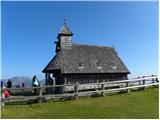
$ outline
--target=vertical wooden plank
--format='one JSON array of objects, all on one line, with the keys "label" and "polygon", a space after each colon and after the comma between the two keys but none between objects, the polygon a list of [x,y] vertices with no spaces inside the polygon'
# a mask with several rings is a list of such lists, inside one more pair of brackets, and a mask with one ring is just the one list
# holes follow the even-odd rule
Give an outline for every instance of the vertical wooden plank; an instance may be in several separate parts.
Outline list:
[{"label": "vertical wooden plank", "polygon": [[[103,82],[101,84],[101,90],[106,90],[105,89],[105,84],[103,79]],[[103,96],[105,96],[104,92],[102,91],[101,94]]]},{"label": "vertical wooden plank", "polygon": [[[159,81],[157,77],[155,80],[158,84]],[[159,87],[159,83],[158,85],[155,85],[155,87]]]},{"label": "vertical wooden plank", "polygon": [[74,93],[75,99],[78,99],[78,83],[77,81],[74,87]]},{"label": "vertical wooden plank", "polygon": [[65,75],[64,77],[65,81],[64,79],[65,87],[67,84],[67,79]]},{"label": "vertical wooden plank", "polygon": [[64,85],[63,90],[65,93],[67,86],[67,79],[65,75],[64,78]]},{"label": "vertical wooden plank", "polygon": [[[154,83],[154,78],[152,78],[152,83]],[[154,75],[151,76],[154,77]]]},{"label": "vertical wooden plank", "polygon": [[[139,79],[138,83],[139,81],[139,85],[141,85],[141,81]],[[137,78],[140,79],[140,77]]]},{"label": "vertical wooden plank", "polygon": [[41,83],[38,88],[38,90],[39,102],[40,104],[42,101],[42,96],[41,98],[42,94],[42,90]]},{"label": "vertical wooden plank", "polygon": [[[48,84],[48,80],[46,79],[48,79],[48,75],[49,74],[45,73],[45,86],[49,85]],[[47,86],[45,89],[47,94],[49,93]]]},{"label": "vertical wooden plank", "polygon": [[159,81],[157,77],[156,80],[157,84]]},{"label": "vertical wooden plank", "polygon": [[[126,82],[126,87],[129,87],[129,82]],[[128,93],[131,91],[128,89],[125,91]]]},{"label": "vertical wooden plank", "polygon": [[[145,85],[146,81],[147,80],[143,80],[143,85]],[[143,90],[146,90],[146,86],[144,86]],[[145,78],[145,76],[142,77]]]},{"label": "vertical wooden plank", "polygon": [[[141,80],[137,81],[140,83],[137,85],[141,85]],[[141,90],[143,88],[138,88],[138,90]],[[137,78],[140,79],[140,77]]]},{"label": "vertical wooden plank", "polygon": [[2,96],[1,103],[2,107],[5,106],[5,98],[3,88],[1,88],[2,90]]}]

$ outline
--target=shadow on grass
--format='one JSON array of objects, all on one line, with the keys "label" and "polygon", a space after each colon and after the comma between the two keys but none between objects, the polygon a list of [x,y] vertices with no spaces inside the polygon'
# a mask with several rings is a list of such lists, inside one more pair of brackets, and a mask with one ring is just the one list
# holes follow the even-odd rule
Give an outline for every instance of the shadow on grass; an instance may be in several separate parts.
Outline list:
[{"label": "shadow on grass", "polygon": [[6,105],[28,105],[36,103],[38,103],[38,100],[31,100],[29,101],[14,102],[10,102],[4,104]]}]

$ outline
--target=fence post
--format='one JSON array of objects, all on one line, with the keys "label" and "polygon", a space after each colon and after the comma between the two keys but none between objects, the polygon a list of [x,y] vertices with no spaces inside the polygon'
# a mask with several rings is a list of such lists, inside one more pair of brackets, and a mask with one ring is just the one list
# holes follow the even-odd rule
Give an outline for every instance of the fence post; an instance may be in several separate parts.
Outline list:
[{"label": "fence post", "polygon": [[156,78],[156,82],[159,82],[158,77]]},{"label": "fence post", "polygon": [[[141,82],[139,79],[139,84],[140,86]],[[140,79],[140,77],[137,78]]]},{"label": "fence post", "polygon": [[[105,89],[105,85],[104,87],[105,83],[103,82],[105,82],[104,80],[101,84],[101,90],[106,90]],[[105,96],[104,92],[102,91],[101,94],[103,96]]]},{"label": "fence post", "polygon": [[[139,82],[139,85],[141,85],[141,80],[137,81]],[[138,90],[141,90],[143,88],[138,88]],[[141,77],[138,77],[139,80]]]},{"label": "fence post", "polygon": [[[129,87],[129,82],[130,81],[126,82],[126,87]],[[128,89],[125,91],[128,93],[131,91]]]},{"label": "fence post", "polygon": [[77,81],[74,87],[74,95],[75,99],[78,99],[78,83]]},{"label": "fence post", "polygon": [[[159,81],[157,77],[155,80],[158,84]],[[155,85],[155,87],[159,87],[159,83],[158,85]]]},{"label": "fence post", "polygon": [[42,97],[41,99],[42,93],[42,89],[41,85],[39,85],[38,90],[39,102],[40,104],[42,101]]},{"label": "fence post", "polygon": [[2,90],[2,97],[1,102],[2,108],[5,104],[5,98],[3,88],[1,88]]},{"label": "fence post", "polygon": [[[152,83],[154,83],[154,78],[152,78]],[[151,76],[154,77],[154,75]]]},{"label": "fence post", "polygon": [[[143,85],[145,85],[145,80],[143,80]],[[146,86],[144,86],[143,90],[146,90]],[[145,76],[142,77],[145,78]]]},{"label": "fence post", "polygon": [[64,84],[63,91],[66,91],[67,87],[67,80],[65,76],[64,80]]}]

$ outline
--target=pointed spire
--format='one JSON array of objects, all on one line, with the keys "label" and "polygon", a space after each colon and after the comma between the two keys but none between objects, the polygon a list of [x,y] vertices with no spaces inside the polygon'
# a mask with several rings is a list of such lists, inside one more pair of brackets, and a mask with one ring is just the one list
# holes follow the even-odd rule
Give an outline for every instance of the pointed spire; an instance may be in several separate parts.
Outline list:
[{"label": "pointed spire", "polygon": [[64,17],[64,23],[66,23],[66,19]]},{"label": "pointed spire", "polygon": [[55,42],[56,44],[56,52],[58,52],[63,49],[70,49],[72,45],[72,37],[73,33],[71,32],[67,26],[66,21],[66,19],[64,19],[64,23],[61,28],[61,29],[57,37],[57,42]]},{"label": "pointed spire", "polygon": [[64,19],[64,24],[63,24],[59,33],[59,34],[66,35],[71,35],[72,37],[73,34],[69,29],[66,23],[66,19]]}]

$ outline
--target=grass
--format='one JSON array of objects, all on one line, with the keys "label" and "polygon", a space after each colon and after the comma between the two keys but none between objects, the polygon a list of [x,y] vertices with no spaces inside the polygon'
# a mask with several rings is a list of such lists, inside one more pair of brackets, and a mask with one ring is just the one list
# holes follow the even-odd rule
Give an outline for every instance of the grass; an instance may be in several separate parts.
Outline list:
[{"label": "grass", "polygon": [[130,118],[139,119],[139,118],[143,119],[147,118],[152,119],[156,118],[157,120],[159,117],[158,105],[159,99],[158,88],[150,88],[145,91],[138,91],[132,92],[128,94],[127,93],[121,94],[113,95],[102,97],[93,97],[95,98],[87,97],[82,97],[78,100],[73,100],[54,102],[48,102],[39,104],[39,103],[32,104],[14,105],[6,105],[2,110],[2,118],[10,118],[19,119],[19,118],[23,119],[28,118],[32,119],[37,118],[37,119],[44,118],[42,119],[49,118],[53,119],[60,118],[58,119],[69,118],[75,118],[73,119],[79,118],[81,119],[86,118],[91,119],[102,118],[119,119],[117,118],[132,119]]}]

